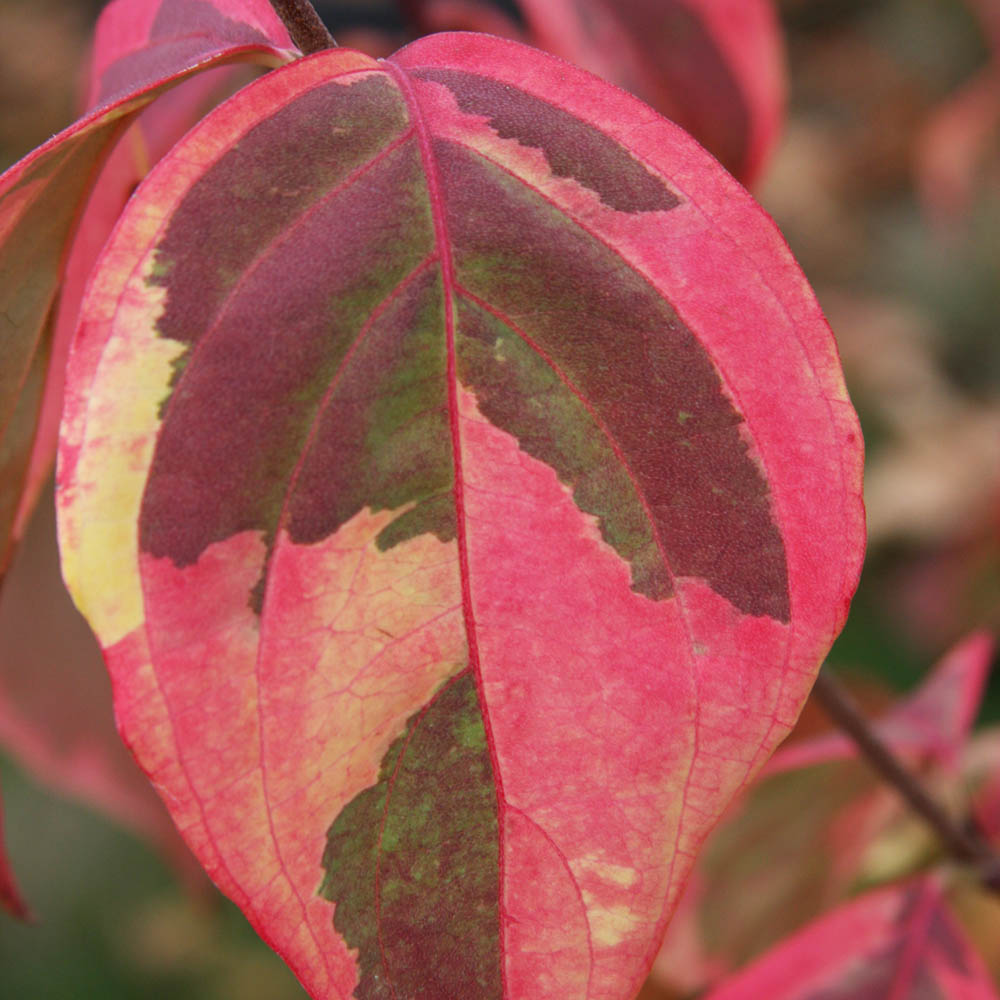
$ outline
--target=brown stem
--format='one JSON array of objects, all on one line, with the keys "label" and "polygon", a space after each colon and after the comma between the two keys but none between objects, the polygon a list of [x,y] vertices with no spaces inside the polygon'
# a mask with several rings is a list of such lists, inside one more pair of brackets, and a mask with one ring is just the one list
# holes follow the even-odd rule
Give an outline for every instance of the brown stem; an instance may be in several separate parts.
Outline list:
[{"label": "brown stem", "polygon": [[325,26],[317,13],[310,0],[270,0],[272,6],[287,28],[294,44],[306,55],[336,47],[337,43]]},{"label": "brown stem", "polygon": [[956,823],[929,793],[916,775],[911,772],[879,737],[842,684],[824,667],[817,678],[812,692],[833,721],[852,738],[871,766],[902,795],[909,805],[931,825],[952,857],[975,868],[983,885],[995,892],[1000,892],[1000,858],[980,836]]}]

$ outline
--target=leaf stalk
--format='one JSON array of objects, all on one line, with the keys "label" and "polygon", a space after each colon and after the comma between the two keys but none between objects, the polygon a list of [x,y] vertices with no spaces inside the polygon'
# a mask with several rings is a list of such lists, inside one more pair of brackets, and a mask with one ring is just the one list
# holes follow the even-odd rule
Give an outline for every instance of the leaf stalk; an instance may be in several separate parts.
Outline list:
[{"label": "leaf stalk", "polygon": [[294,44],[306,55],[337,47],[337,43],[326,27],[313,6],[310,0],[270,0],[273,9],[285,25]]},{"label": "leaf stalk", "polygon": [[904,798],[908,805],[934,829],[950,857],[976,870],[982,886],[1000,895],[1000,857],[976,830],[960,826],[931,795],[917,776],[902,762],[879,736],[846,689],[826,667],[820,671],[812,692],[834,723],[852,739],[872,768]]}]

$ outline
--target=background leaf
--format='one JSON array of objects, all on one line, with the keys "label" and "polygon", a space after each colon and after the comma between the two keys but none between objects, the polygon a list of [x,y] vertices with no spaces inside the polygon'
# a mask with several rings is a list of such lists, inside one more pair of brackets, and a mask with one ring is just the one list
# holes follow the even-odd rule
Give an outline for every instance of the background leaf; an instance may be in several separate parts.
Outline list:
[{"label": "background leaf", "polygon": [[[670,926],[652,975],[659,981],[701,987],[717,982],[722,974],[741,967],[864,887],[909,875],[940,859],[940,846],[930,830],[858,754],[855,746],[836,731],[798,739],[804,718],[788,744],[780,748],[710,836],[701,854],[682,911]],[[971,805],[962,791],[968,782],[966,757],[971,725],[979,707],[994,643],[981,632],[967,638],[942,658],[917,690],[882,715],[869,711],[878,733],[935,794],[959,815]],[[675,968],[676,954],[689,957],[690,968]]]},{"label": "background leaf", "polygon": [[783,47],[772,0],[519,0],[535,43],[631,91],[691,133],[745,184],[753,185],[776,141],[784,113],[785,78]]},{"label": "background leaf", "polygon": [[764,996],[778,1000],[861,1000],[897,997],[920,997],[929,1000],[994,1000],[998,996],[982,964],[949,911],[934,880],[928,879],[866,895],[836,910],[789,939],[745,971],[710,994],[707,1000],[754,1000]]},{"label": "background leaf", "polygon": [[[7,568],[16,541],[24,531],[51,464],[61,398],[62,372],[80,294],[93,260],[127,194],[120,184],[136,168],[128,162],[132,150],[123,154],[97,198],[67,266],[70,239],[108,153],[136,115],[162,91],[196,70],[238,59],[278,63],[292,57],[287,33],[266,0],[117,0],[104,11],[97,30],[88,114],[0,176],[0,350],[5,361],[0,372],[0,581]],[[63,271],[68,279],[62,290],[61,314],[53,307]],[[169,138],[169,128],[156,141]]]},{"label": "background leaf", "polygon": [[[137,113],[167,87],[196,70],[226,60],[245,59],[278,64],[291,56],[287,34],[265,0],[187,0],[165,4],[164,0],[118,0],[106,9],[98,26],[93,86],[87,115],[9,169],[0,179],[0,346],[5,361],[0,376],[0,470],[3,474],[0,496],[0,572],[8,563],[15,520],[22,529],[28,512],[19,503],[27,481],[34,496],[42,476],[28,471],[44,390],[52,336],[52,306],[75,225],[108,152]],[[250,20],[230,20],[230,13]]]}]

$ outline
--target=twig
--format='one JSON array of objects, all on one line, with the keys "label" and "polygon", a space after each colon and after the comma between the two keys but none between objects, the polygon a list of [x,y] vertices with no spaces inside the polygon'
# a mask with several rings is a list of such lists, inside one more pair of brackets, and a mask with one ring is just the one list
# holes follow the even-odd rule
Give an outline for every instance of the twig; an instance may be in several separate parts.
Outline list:
[{"label": "twig", "polygon": [[841,683],[825,668],[820,672],[813,689],[814,695],[834,722],[853,739],[871,766],[902,795],[909,805],[933,827],[949,854],[955,859],[976,868],[983,886],[1000,894],[1000,858],[981,837],[957,824],[928,792],[917,776],[910,771],[880,738]]},{"label": "twig", "polygon": [[272,6],[287,28],[294,44],[305,54],[309,54],[337,47],[337,43],[320,18],[310,0],[270,0]]}]

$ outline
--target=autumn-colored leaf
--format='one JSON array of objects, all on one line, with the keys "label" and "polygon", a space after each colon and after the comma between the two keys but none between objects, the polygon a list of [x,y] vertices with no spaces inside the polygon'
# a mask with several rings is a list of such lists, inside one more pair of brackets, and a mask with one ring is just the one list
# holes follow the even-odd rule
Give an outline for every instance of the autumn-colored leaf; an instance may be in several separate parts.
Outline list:
[{"label": "autumn-colored leaf", "polygon": [[[861,762],[846,760],[777,773],[755,783],[744,798],[730,810],[712,834],[699,857],[692,894],[677,925],[670,923],[662,957],[658,955],[653,974],[663,982],[684,982],[691,987],[707,985],[756,957],[842,900],[859,879],[873,845],[894,825],[903,808],[898,797]],[[678,949],[678,935],[691,937],[698,945],[698,960],[679,978],[666,959]]]},{"label": "autumn-colored leaf", "polygon": [[[929,758],[939,765],[953,769],[958,769],[962,751],[979,708],[995,645],[991,636],[984,632],[977,632],[954,647],[937,665],[914,693],[896,703],[887,715],[875,723],[875,731],[885,743],[898,753]],[[830,733],[780,750],[769,762],[764,773],[768,775],[824,762],[851,757],[857,754],[856,745],[842,733]]]},{"label": "autumn-colored leaf", "polygon": [[204,888],[204,878],[174,828],[164,807],[118,737],[111,710],[111,690],[97,645],[69,599],[59,575],[52,496],[48,490],[13,561],[0,606],[0,748],[53,792],[78,799],[144,839],[164,857],[190,886]]},{"label": "autumn-colored leaf", "polygon": [[629,998],[638,989],[699,846],[727,802],[751,777],[794,721],[818,664],[843,621],[861,560],[860,439],[826,322],[777,231],[751,197],[684,133],[627,94],[540,52],[487,36],[452,34],[424,38],[383,63],[337,48],[272,72],[218,109],[165,157],[132,199],[97,268],[71,358],[60,460],[60,527],[65,577],[106,650],[121,729],[204,865],[317,997]]},{"label": "autumn-colored leaf", "polygon": [[70,342],[78,324],[80,302],[94,264],[129,197],[157,160],[214,105],[234,90],[246,69],[239,66],[223,66],[202,72],[169,90],[151,105],[143,109],[108,156],[84,210],[65,263],[54,312],[52,344],[37,427],[11,533],[14,540],[21,540],[36,506],[37,498],[51,475],[62,409],[64,377]]},{"label": "autumn-colored leaf", "polygon": [[839,908],[787,940],[743,972],[713,991],[705,1000],[867,1000],[996,1000],[997,994],[982,963],[949,910],[934,879],[926,879],[868,894]]},{"label": "autumn-colored leaf", "polygon": [[[0,379],[0,574],[8,562],[15,523],[21,531],[30,512],[21,502],[26,483],[32,498],[44,476],[29,469],[51,347],[52,308],[71,234],[105,158],[130,121],[163,90],[198,69],[237,59],[277,64],[291,57],[288,35],[266,0],[118,0],[107,7],[98,25],[94,56],[95,69],[89,113],[0,176],[0,347],[4,359]],[[45,468],[44,447],[38,461]]]},{"label": "autumn-colored leaf", "polygon": [[752,184],[760,174],[778,136],[784,112],[785,78],[783,45],[773,0],[519,0],[535,44],[590,70],[637,95],[691,133],[745,184]]},{"label": "autumn-colored leaf", "polygon": [[[896,792],[879,780],[851,742],[837,733],[805,739],[778,750],[744,798],[734,806],[713,833],[699,859],[694,897],[688,900],[680,925],[674,920],[653,971],[663,981],[679,982],[669,960],[674,953],[692,954],[691,938],[700,950],[689,975],[701,972],[702,982],[687,981],[691,987],[718,980],[718,971],[737,968],[843,900],[857,883],[885,874],[885,864],[893,865],[892,875],[910,871],[935,849],[924,826],[910,827],[911,815]],[[956,789],[955,779],[983,691],[994,643],[985,633],[976,633],[957,645],[933,669],[922,686],[875,723],[876,733],[936,788],[942,776],[946,788]]]},{"label": "autumn-colored leaf", "polygon": [[967,5],[977,17],[991,51],[990,62],[934,109],[918,138],[915,154],[915,169],[918,194],[930,219],[943,230],[966,217],[971,209],[977,181],[983,162],[995,146],[1000,127],[1000,3],[995,0],[967,0]]},{"label": "autumn-colored leaf", "polygon": [[[139,169],[132,159],[134,150],[122,151],[86,215],[87,226],[70,251],[70,238],[110,150],[140,112],[162,92],[193,72],[238,59],[276,65],[293,56],[287,33],[266,0],[116,0],[105,9],[97,27],[88,114],[0,176],[0,347],[4,359],[0,379],[0,577],[7,568],[16,540],[24,533],[52,461],[62,390],[62,370],[82,289],[94,259],[124,201],[122,181],[132,176],[137,181],[149,166]],[[158,135],[179,137],[181,129],[157,128]],[[57,309],[54,304],[61,279],[65,278]]]}]

